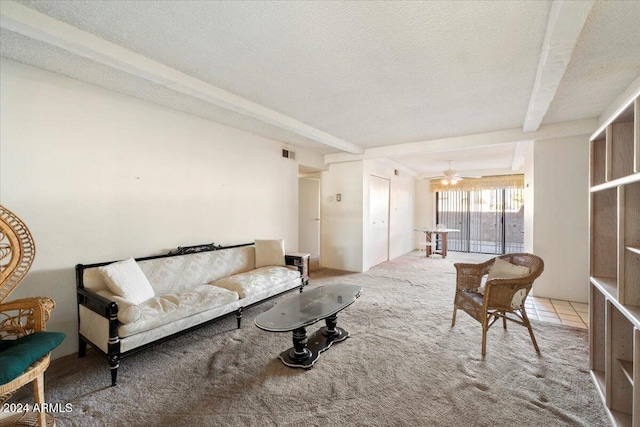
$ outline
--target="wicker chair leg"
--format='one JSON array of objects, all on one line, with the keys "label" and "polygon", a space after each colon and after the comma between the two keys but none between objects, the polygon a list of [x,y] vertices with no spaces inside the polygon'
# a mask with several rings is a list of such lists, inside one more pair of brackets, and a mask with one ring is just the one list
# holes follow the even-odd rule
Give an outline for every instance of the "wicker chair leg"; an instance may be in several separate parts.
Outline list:
[{"label": "wicker chair leg", "polygon": [[538,346],[532,329],[529,323],[528,327],[529,333],[532,340],[532,342],[537,353],[540,353],[540,350]]},{"label": "wicker chair leg", "polygon": [[486,343],[487,333],[487,329],[484,324],[483,326],[482,339],[482,351],[481,353],[483,357],[486,355]]},{"label": "wicker chair leg", "polygon": [[506,317],[503,317],[503,327],[506,331],[507,327],[507,324],[506,313],[504,313],[502,314]]},{"label": "wicker chair leg", "polygon": [[452,319],[451,325],[452,327],[455,326],[456,317],[457,309],[457,308],[454,303],[454,305]]},{"label": "wicker chair leg", "polygon": [[35,378],[33,382],[34,386],[34,400],[38,407],[39,411],[37,415],[38,421],[38,426],[44,427],[47,425],[45,408],[44,403],[44,371]]},{"label": "wicker chair leg", "polygon": [[529,320],[523,305],[521,309],[522,319],[523,317],[523,322],[528,329],[533,345],[537,353],[540,353],[540,351],[536,340]]}]

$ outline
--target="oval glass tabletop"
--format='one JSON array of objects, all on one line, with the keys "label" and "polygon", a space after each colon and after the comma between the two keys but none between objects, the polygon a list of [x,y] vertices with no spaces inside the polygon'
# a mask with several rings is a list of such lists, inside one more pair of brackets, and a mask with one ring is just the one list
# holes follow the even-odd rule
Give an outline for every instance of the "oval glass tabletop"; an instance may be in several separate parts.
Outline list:
[{"label": "oval glass tabletop", "polygon": [[308,289],[301,293],[282,299],[272,308],[256,317],[255,322],[256,326],[264,330],[275,332],[286,332],[310,325],[337,313],[354,302],[360,295],[363,289],[359,286],[344,284],[334,284]]}]

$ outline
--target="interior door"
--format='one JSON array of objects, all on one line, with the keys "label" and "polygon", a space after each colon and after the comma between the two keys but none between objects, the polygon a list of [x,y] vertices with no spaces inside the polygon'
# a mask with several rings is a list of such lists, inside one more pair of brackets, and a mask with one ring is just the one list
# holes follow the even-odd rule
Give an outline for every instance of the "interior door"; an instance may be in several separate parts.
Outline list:
[{"label": "interior door", "polygon": [[298,243],[299,251],[303,253],[309,253],[311,259],[318,259],[320,251],[320,179],[301,177],[299,180],[299,216],[298,220],[299,228],[299,241]]},{"label": "interior door", "polygon": [[373,266],[380,263],[388,260],[389,246],[389,208],[390,180],[372,175],[370,177],[370,220],[371,242],[370,253]]}]

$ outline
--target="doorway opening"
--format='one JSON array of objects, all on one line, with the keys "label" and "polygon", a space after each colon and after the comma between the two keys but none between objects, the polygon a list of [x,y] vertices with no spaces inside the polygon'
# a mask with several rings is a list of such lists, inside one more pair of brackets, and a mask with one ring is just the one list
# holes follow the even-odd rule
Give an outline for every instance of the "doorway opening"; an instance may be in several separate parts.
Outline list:
[{"label": "doorway opening", "polygon": [[389,219],[390,209],[389,205],[390,201],[390,179],[374,175],[370,175],[370,224],[371,238],[369,250],[371,258],[371,265],[377,265],[389,259]]},{"label": "doorway opening", "polygon": [[319,174],[315,175],[300,177],[298,179],[298,202],[299,206],[298,213],[298,248],[299,252],[310,254],[309,267],[312,272],[320,268],[320,250],[321,240],[320,226],[321,228],[320,189],[321,183]]}]

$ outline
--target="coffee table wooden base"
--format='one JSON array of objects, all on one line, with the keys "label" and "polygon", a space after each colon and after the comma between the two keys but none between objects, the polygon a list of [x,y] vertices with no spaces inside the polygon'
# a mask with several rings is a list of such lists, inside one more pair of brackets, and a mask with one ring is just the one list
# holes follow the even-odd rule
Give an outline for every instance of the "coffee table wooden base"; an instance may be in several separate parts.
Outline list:
[{"label": "coffee table wooden base", "polygon": [[309,369],[313,367],[320,354],[330,348],[333,343],[340,342],[346,340],[350,334],[342,328],[336,326],[336,315],[326,319],[327,326],[322,327],[308,338],[305,327],[293,330],[293,347],[280,353],[279,358],[285,365],[289,367]]}]

